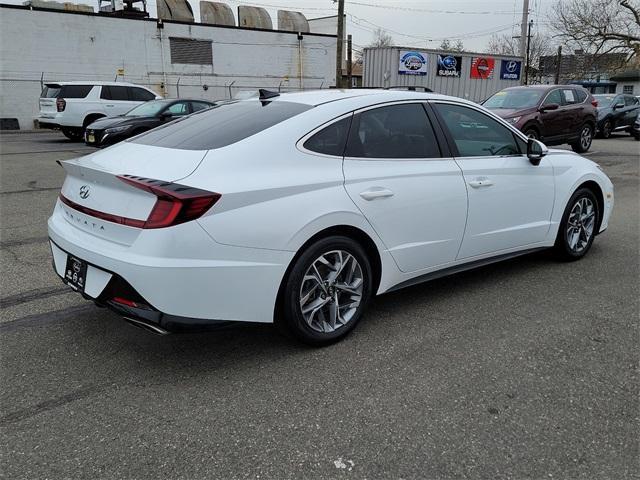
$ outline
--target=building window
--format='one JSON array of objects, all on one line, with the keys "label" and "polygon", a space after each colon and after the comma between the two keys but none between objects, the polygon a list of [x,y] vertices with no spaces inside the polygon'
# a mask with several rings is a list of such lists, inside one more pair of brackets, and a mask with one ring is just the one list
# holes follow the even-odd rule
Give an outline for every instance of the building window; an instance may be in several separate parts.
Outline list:
[{"label": "building window", "polygon": [[173,37],[169,37],[170,47],[171,64],[186,64],[213,65],[212,50],[212,41],[208,40],[199,40],[187,38]]},{"label": "building window", "polygon": [[623,88],[623,92],[621,93],[628,94],[633,94],[634,88],[634,86],[632,85],[624,85]]}]

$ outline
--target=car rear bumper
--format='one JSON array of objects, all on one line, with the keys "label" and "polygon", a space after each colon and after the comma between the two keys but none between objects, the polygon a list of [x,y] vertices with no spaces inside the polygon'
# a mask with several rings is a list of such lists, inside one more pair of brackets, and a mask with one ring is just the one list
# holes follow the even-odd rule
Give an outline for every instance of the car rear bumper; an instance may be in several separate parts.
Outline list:
[{"label": "car rear bumper", "polygon": [[[220,320],[272,323],[276,298],[281,281],[294,253],[270,250],[228,246],[217,243],[194,221],[165,229],[141,230],[137,239],[129,246],[108,241],[84,231],[70,223],[60,212],[59,202],[48,222],[48,227],[55,271],[63,279],[65,275],[67,256],[71,255],[86,262],[88,267],[84,296],[112,309],[125,317],[144,321],[168,331],[180,329],[218,325]],[[136,306],[113,302],[114,296],[135,302]]]}]

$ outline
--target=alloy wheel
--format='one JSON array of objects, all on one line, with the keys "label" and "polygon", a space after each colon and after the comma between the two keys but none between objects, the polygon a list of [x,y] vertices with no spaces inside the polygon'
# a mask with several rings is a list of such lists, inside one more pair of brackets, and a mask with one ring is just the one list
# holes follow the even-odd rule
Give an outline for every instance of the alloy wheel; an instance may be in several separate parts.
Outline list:
[{"label": "alloy wheel", "polygon": [[586,151],[590,146],[592,141],[592,130],[590,126],[586,125],[585,125],[582,130],[580,137],[580,144],[582,148],[582,149]]},{"label": "alloy wheel", "polygon": [[331,333],[347,324],[353,317],[361,304],[364,284],[362,267],[353,255],[343,250],[333,250],[323,254],[313,262],[304,275],[300,289],[299,303],[304,320],[311,329],[323,333]]},{"label": "alloy wheel", "polygon": [[608,138],[611,136],[612,130],[612,125],[610,121],[608,119],[604,124],[602,130],[602,135],[604,138]]},{"label": "alloy wheel", "polygon": [[576,254],[583,252],[588,246],[594,231],[596,216],[595,206],[591,199],[584,197],[580,197],[576,202],[572,208],[567,221],[566,238],[569,249]]}]

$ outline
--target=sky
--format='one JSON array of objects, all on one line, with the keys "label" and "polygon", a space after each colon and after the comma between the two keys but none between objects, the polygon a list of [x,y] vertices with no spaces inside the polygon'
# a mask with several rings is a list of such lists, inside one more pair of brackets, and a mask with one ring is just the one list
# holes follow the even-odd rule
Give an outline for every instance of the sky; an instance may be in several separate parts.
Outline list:
[{"label": "sky", "polygon": [[[437,49],[444,38],[463,41],[465,49],[469,51],[484,52],[492,33],[519,35],[523,0],[346,0],[347,32],[353,35],[354,49],[361,49],[372,41],[373,33],[378,27],[382,27],[392,36],[394,45]],[[332,0],[265,0],[247,1],[219,0],[231,6],[237,19],[237,5],[261,6],[268,9],[275,27],[278,9],[300,11],[308,18],[320,17],[337,14],[337,4]],[[534,22],[534,31],[544,32],[556,0],[530,0],[530,12]],[[197,21],[199,18],[199,0],[189,0]],[[76,3],[92,4],[97,11],[97,0],[72,0]],[[155,0],[148,0],[148,10],[155,16]],[[19,0],[8,0],[12,3],[23,3]]]}]

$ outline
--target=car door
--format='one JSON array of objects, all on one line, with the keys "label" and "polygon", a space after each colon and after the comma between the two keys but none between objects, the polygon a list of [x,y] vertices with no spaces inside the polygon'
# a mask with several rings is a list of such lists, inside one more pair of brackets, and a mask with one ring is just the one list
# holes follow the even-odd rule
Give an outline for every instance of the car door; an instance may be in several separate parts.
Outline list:
[{"label": "car door", "polygon": [[626,95],[624,96],[626,111],[625,116],[625,120],[624,125],[629,126],[633,125],[640,109],[640,104],[639,99],[630,95]]},{"label": "car door", "polygon": [[567,87],[561,90],[563,101],[563,110],[567,120],[568,131],[567,133],[571,136],[579,135],[582,126],[584,122],[584,114],[583,114],[585,106],[584,102],[580,100],[580,98],[575,88]]},{"label": "car door", "polygon": [[466,219],[467,203],[466,189],[460,168],[448,153],[446,145],[439,145],[424,104],[418,102],[389,104],[369,108],[355,113],[350,130],[343,166],[346,191],[383,241],[402,272],[413,272],[454,261],[461,243]]},{"label": "car door", "polygon": [[[554,89],[547,94],[540,107],[541,111],[540,115],[541,129],[541,135],[544,140],[549,141],[559,140],[566,136],[569,130],[568,126],[569,114],[563,106],[563,98],[560,89]],[[544,110],[551,105],[552,106],[557,105],[557,108],[550,110]]]},{"label": "car door", "polygon": [[444,102],[434,102],[434,108],[447,133],[456,161],[460,166],[467,186],[469,203],[466,228],[458,259],[463,259],[525,247],[545,240],[549,231],[555,191],[553,170],[550,160],[546,157],[535,167],[526,156],[526,143],[510,129],[477,107]]}]

